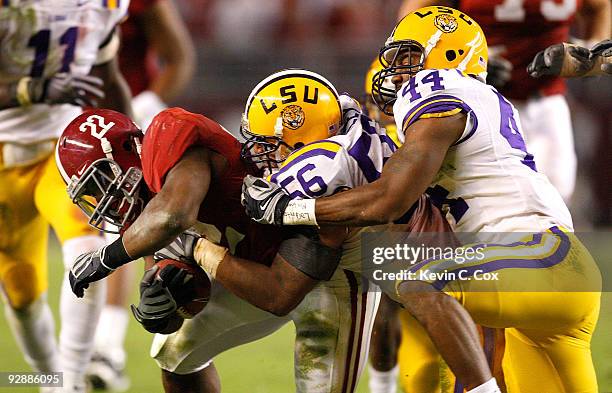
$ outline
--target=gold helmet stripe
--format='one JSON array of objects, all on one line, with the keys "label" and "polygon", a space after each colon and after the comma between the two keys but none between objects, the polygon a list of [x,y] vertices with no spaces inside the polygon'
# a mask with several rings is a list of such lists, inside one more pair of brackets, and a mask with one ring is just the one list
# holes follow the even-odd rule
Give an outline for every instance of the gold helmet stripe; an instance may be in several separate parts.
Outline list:
[{"label": "gold helmet stripe", "polygon": [[427,42],[427,45],[425,49],[425,53],[424,55],[425,59],[426,59],[432,49],[436,46],[440,39],[443,33],[441,30],[437,30],[430,38]]},{"label": "gold helmet stripe", "polygon": [[466,70],[467,65],[471,59],[474,54],[475,49],[478,44],[483,40],[479,31],[474,38],[474,39],[469,42],[470,43],[465,44],[470,47],[470,50],[458,66],[458,69],[463,72]]}]

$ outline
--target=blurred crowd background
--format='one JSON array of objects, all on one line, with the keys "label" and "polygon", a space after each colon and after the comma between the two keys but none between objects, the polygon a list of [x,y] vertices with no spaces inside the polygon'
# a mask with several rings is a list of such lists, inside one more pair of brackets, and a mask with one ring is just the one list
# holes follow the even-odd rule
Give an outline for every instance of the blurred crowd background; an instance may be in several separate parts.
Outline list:
[{"label": "blurred crowd background", "polygon": [[[357,98],[362,98],[365,72],[394,26],[401,0],[269,0],[263,1],[241,0],[175,0],[196,46],[197,60],[196,74],[183,94],[171,104],[204,114],[220,122],[233,132],[238,130],[243,105],[251,90],[259,80],[279,69],[297,67],[310,69],[326,76],[342,92],[347,92]],[[612,226],[612,87],[612,78],[598,77],[570,81],[568,97],[572,113],[579,166],[576,191],[571,204],[578,230]]]}]

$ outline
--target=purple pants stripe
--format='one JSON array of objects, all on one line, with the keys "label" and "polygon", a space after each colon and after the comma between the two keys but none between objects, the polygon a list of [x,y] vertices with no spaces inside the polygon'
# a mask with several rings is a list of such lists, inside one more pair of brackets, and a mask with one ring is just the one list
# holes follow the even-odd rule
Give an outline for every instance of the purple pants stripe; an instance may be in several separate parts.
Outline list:
[{"label": "purple pants stripe", "polygon": [[[467,276],[473,275],[476,270],[480,270],[483,274],[503,269],[514,268],[522,268],[533,269],[548,268],[556,265],[563,261],[567,255],[571,247],[571,242],[568,236],[557,228],[555,226],[551,231],[561,239],[560,243],[554,253],[547,257],[536,259],[501,259],[492,261],[478,265],[453,270],[453,272],[465,271]],[[450,280],[446,279],[441,279],[431,283],[436,289],[441,290],[447,285]]]}]

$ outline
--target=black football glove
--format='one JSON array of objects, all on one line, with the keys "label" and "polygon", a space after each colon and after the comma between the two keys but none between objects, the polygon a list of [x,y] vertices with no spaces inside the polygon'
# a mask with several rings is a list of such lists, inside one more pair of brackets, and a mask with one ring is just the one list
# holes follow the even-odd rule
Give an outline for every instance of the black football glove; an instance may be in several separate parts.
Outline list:
[{"label": "black football glove", "polygon": [[167,265],[159,272],[159,276],[163,283],[163,284],[170,292],[177,305],[185,304],[195,298],[196,291],[195,284],[193,279],[193,275],[186,270],[174,265]]},{"label": "black football glove", "polygon": [[168,327],[176,317],[177,304],[167,284],[176,285],[175,278],[181,280],[180,274],[174,274],[167,283],[162,279],[156,277],[159,267],[155,266],[146,271],[140,283],[140,301],[137,307],[132,304],[130,307],[135,318],[146,330],[152,333],[171,333],[167,331]]},{"label": "black football glove", "polygon": [[496,56],[488,58],[487,69],[487,77],[486,79],[487,83],[499,90],[511,79],[513,67],[512,63],[503,57]]},{"label": "black football glove", "polygon": [[202,236],[194,231],[187,230],[179,235],[174,241],[164,248],[154,253],[155,262],[164,259],[169,259],[178,260],[186,263],[197,264],[193,258],[193,252],[196,242]]},{"label": "black football glove", "polygon": [[[607,39],[596,44],[591,48],[590,53],[591,59],[597,56],[608,57],[612,57],[612,39]],[[605,63],[601,65],[601,70],[608,74],[612,74],[612,63]]]},{"label": "black football glove", "polygon": [[243,181],[241,202],[245,209],[248,216],[258,223],[279,225],[283,225],[283,215],[291,199],[283,190],[281,187],[267,180],[248,175]]},{"label": "black football glove", "polygon": [[100,249],[83,254],[78,257],[74,263],[69,273],[69,280],[73,293],[78,297],[83,297],[85,288],[88,288],[90,283],[100,280],[106,277],[115,270],[106,264],[105,263],[104,259],[106,255],[105,251],[108,246],[105,246]]},{"label": "black football glove", "polygon": [[548,47],[542,51],[538,52],[532,61],[527,67],[527,71],[530,76],[534,78],[538,78],[544,76],[556,76],[560,75],[563,65],[565,56],[568,55],[576,60],[577,66],[574,72],[578,75],[588,72],[593,66],[594,62],[590,55],[590,51],[585,48],[577,46],[571,46],[566,50],[564,44],[560,43]]}]

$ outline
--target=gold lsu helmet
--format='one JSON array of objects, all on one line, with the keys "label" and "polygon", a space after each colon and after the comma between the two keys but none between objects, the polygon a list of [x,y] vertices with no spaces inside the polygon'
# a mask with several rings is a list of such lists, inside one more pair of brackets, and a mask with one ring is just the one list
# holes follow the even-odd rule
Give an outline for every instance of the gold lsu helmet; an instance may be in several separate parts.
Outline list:
[{"label": "gold lsu helmet", "polygon": [[329,81],[317,73],[299,69],[289,69],[272,74],[260,82],[252,91],[246,103],[245,110],[242,116],[241,132],[246,141],[242,146],[241,157],[256,164],[267,163],[270,170],[270,163],[281,164],[290,152],[306,144],[335,135],[339,131],[341,120],[341,109],[337,91]]},{"label": "gold lsu helmet", "polygon": [[387,80],[396,75],[407,75],[412,76],[422,69],[450,69],[455,68],[484,82],[486,78],[488,51],[485,35],[478,23],[464,13],[449,7],[432,6],[419,9],[407,15],[397,24],[381,50],[379,56],[383,69],[374,76],[372,89],[374,98],[381,109],[387,114],[391,114],[391,109],[396,97],[395,91],[389,91]]}]

